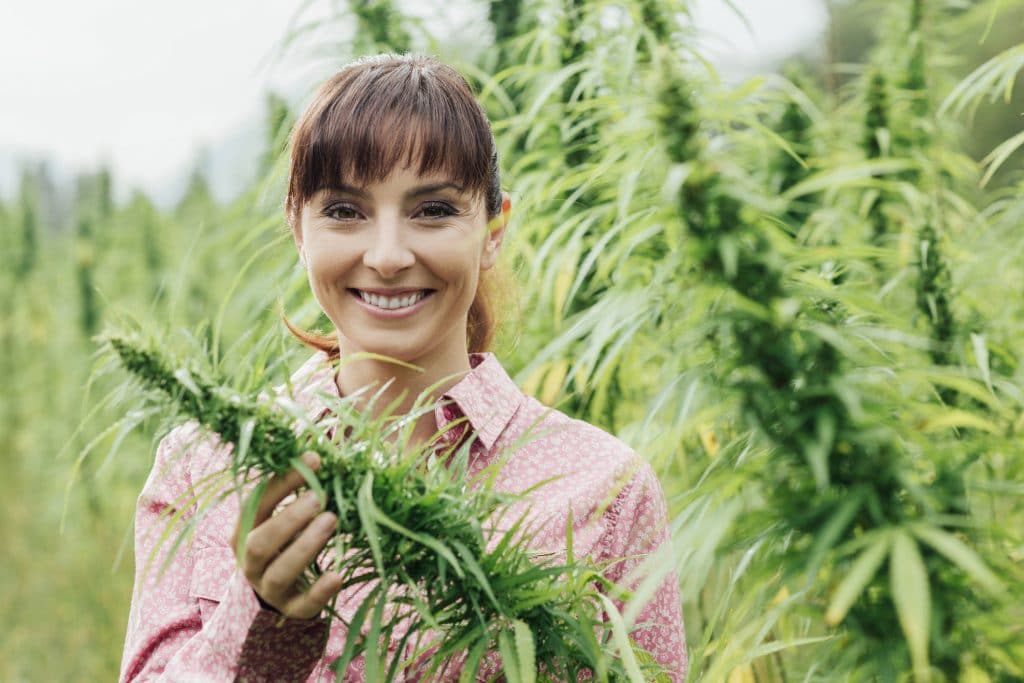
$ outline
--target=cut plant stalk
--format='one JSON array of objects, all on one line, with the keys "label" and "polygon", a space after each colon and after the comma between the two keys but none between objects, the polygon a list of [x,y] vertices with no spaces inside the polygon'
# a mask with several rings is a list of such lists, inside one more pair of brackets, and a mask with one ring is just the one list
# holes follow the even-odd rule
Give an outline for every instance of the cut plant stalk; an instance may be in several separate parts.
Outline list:
[{"label": "cut plant stalk", "polygon": [[[650,657],[635,655],[621,618],[602,619],[612,609],[606,593],[620,599],[629,597],[602,576],[600,568],[572,560],[564,564],[538,561],[525,542],[529,524],[523,515],[499,538],[488,524],[519,496],[498,493],[489,486],[493,468],[471,482],[467,478],[468,444],[436,454],[431,446],[415,448],[409,443],[415,418],[431,409],[418,400],[409,416],[395,416],[391,405],[372,418],[373,410],[355,410],[352,397],[330,401],[328,417],[316,424],[292,417],[270,400],[241,395],[212,381],[196,368],[177,365],[139,339],[112,335],[105,342],[146,389],[159,391],[156,401],[173,406],[234,446],[231,466],[238,481],[259,480],[298,467],[310,486],[326,499],[326,509],[337,515],[337,532],[330,544],[335,560],[329,568],[310,566],[307,580],[328,569],[340,572],[348,589],[364,585],[366,596],[350,621],[343,655],[332,665],[340,679],[352,659],[363,653],[377,680],[390,681],[419,658],[426,676],[434,675],[467,653],[466,674],[475,680],[487,652],[501,652],[504,669],[517,671],[520,680],[575,680],[584,670],[593,672],[597,680],[643,681],[637,661],[652,662]],[[380,640],[398,640],[417,654],[405,664],[383,661],[375,651]],[[322,464],[315,474],[298,459],[305,451],[317,452]],[[253,520],[253,509],[242,509],[242,519]],[[249,508],[258,504],[258,495],[249,496]],[[533,670],[535,661],[544,663],[542,670]],[[379,395],[366,397],[372,407]],[[336,604],[329,613],[337,619]]]}]

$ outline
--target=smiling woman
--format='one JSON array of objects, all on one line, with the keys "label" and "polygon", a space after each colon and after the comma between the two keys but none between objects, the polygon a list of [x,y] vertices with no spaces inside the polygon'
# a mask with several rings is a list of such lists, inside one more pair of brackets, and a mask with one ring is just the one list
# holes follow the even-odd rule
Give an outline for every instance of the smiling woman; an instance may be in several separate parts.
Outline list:
[{"label": "smiling woman", "polygon": [[[331,411],[327,400],[373,388],[383,400],[358,405],[369,412],[389,404],[399,415],[411,411],[418,396],[426,395],[435,408],[417,416],[412,441],[441,453],[462,443],[468,448],[467,485],[476,486],[482,471],[495,469],[494,490],[517,496],[507,519],[525,515],[529,549],[544,557],[568,555],[567,527],[572,528],[572,554],[608,568],[604,577],[628,591],[645,579],[645,559],[665,552],[669,543],[664,496],[651,468],[623,443],[594,427],[547,408],[517,388],[488,347],[494,328],[484,282],[496,263],[510,209],[509,197],[500,190],[497,157],[488,121],[465,80],[452,69],[427,57],[385,55],[352,63],[323,85],[294,131],[286,213],[314,296],[336,329],[327,336],[291,329],[317,352],[293,378],[295,397],[315,421]],[[193,485],[227,466],[231,454],[214,439],[199,438],[191,426],[165,437],[137,510],[136,556],[161,557],[159,539],[168,513],[195,524],[195,544],[167,559],[163,576],[146,575],[140,561],[122,669],[122,680],[336,680],[330,665],[344,656],[347,628],[363,598],[363,585],[345,586],[342,573],[327,569],[310,585],[300,579],[337,530],[337,518],[310,494],[289,499],[305,482],[297,470],[271,479],[256,504],[252,529],[239,546],[242,503],[233,496],[200,513],[187,503]],[[631,637],[674,682],[686,678],[686,657],[677,577],[668,571],[644,589],[649,598],[638,610]],[[430,662],[430,646],[396,636],[382,645],[407,680],[439,673],[446,680],[460,679],[460,661]],[[491,681],[499,675],[502,658],[486,656],[476,678]],[[366,681],[362,655],[343,672],[345,681]],[[551,676],[576,679],[557,662],[543,662]],[[319,618],[332,603],[342,619]],[[486,539],[491,548],[503,542],[497,531]],[[318,457],[307,453],[306,466],[318,469]],[[555,652],[587,645],[558,643]]]},{"label": "smiling woman", "polygon": [[[323,337],[291,328],[303,340],[332,357],[366,350],[415,365],[420,369],[403,371],[392,364],[367,362],[347,366],[337,381],[343,394],[349,394],[374,381],[398,373],[393,386],[406,390],[410,401],[427,387],[470,370],[468,353],[487,351],[494,335],[495,318],[485,273],[495,265],[511,203],[501,190],[496,147],[488,119],[459,73],[431,59],[382,56],[357,61],[324,83],[297,124],[292,138],[292,162],[285,207],[301,260],[308,271],[312,292],[337,332]],[[433,435],[434,426],[424,419],[416,432],[422,441]]]},{"label": "smiling woman", "polygon": [[[314,198],[324,199],[333,191],[357,190],[357,199],[368,198],[357,187],[382,182],[393,170],[412,171],[425,178],[419,190],[449,190],[450,201],[434,201],[423,213],[439,217],[446,212],[462,219],[481,211],[491,221],[509,210],[508,196],[502,194],[496,147],[486,115],[475,101],[464,79],[455,71],[437,63],[420,62],[418,69],[379,58],[364,59],[325,82],[294,130],[292,149],[292,167],[285,207],[298,244],[301,240],[301,211]],[[466,317],[470,351],[485,351],[492,341],[495,324],[485,277]],[[337,345],[330,338],[305,337],[322,349],[335,352]],[[426,177],[438,179],[434,188]],[[501,232],[494,234],[500,244]]]}]

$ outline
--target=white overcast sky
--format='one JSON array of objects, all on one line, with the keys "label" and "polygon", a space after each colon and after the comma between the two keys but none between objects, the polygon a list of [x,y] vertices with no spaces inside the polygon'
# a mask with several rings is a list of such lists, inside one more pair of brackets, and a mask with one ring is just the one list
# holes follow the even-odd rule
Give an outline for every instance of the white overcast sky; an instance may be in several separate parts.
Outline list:
[{"label": "white overcast sky", "polygon": [[[13,192],[15,163],[24,159],[47,158],[60,176],[106,163],[112,165],[119,194],[136,185],[160,195],[161,185],[177,184],[202,150],[260,126],[265,91],[270,87],[296,94],[305,92],[317,77],[315,70],[276,60],[273,53],[301,2],[294,0],[177,0],[168,3],[149,0],[0,0],[0,195]],[[698,0],[695,13],[705,49],[725,69],[757,71],[821,36],[827,18],[819,0],[734,0],[747,16],[753,35],[723,0]]]}]

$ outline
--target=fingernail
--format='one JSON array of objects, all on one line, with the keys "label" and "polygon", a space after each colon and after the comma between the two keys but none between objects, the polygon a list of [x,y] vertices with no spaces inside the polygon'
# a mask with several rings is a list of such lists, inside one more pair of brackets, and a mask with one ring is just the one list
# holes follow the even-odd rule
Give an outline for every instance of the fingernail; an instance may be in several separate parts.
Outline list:
[{"label": "fingernail", "polygon": [[303,504],[312,509],[320,509],[320,502],[315,492],[313,491],[307,491],[303,496]]},{"label": "fingernail", "polygon": [[320,460],[319,456],[315,452],[307,451],[301,457],[304,463],[311,468],[315,470],[319,468],[320,464]]},{"label": "fingernail", "polygon": [[336,523],[336,519],[334,515],[330,513],[326,513],[318,518],[317,523],[320,529],[325,532],[334,530]]}]

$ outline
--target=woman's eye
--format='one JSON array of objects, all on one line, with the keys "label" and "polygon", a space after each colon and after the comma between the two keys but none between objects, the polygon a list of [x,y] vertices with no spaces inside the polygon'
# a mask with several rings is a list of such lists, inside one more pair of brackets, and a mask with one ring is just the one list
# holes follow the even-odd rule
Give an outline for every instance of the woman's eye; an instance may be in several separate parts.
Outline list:
[{"label": "woman's eye", "polygon": [[359,214],[356,208],[351,205],[338,203],[340,204],[332,204],[324,208],[323,214],[328,217],[337,220],[352,220],[358,218]]},{"label": "woman's eye", "polygon": [[419,214],[426,218],[443,218],[452,216],[459,212],[454,207],[445,202],[434,201],[423,204],[420,209]]}]

